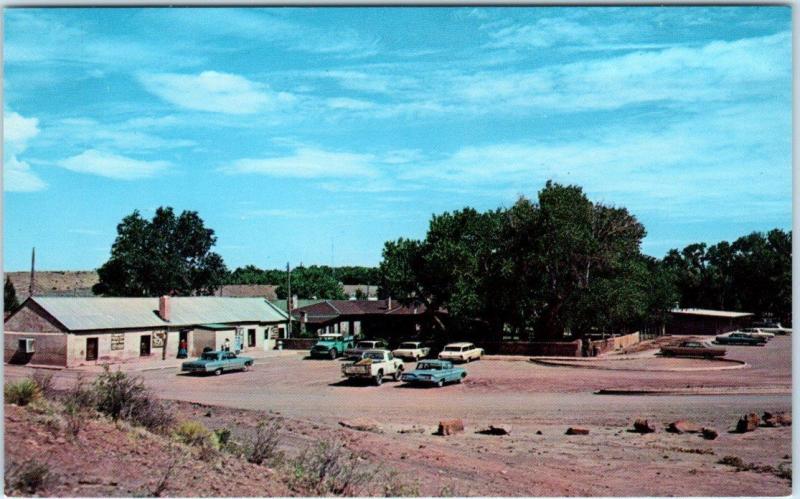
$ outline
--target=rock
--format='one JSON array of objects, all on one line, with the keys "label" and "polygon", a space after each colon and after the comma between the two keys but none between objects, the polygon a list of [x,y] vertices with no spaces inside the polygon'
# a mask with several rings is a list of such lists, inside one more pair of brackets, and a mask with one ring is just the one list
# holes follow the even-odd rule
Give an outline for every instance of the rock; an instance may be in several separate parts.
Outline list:
[{"label": "rock", "polygon": [[506,435],[510,434],[511,430],[511,425],[491,425],[486,429],[479,432],[480,433],[490,435]]},{"label": "rock", "polygon": [[791,414],[786,412],[782,412],[772,413],[765,411],[763,415],[763,426],[771,427],[784,426],[791,426]]},{"label": "rock", "polygon": [[680,434],[685,433],[699,433],[702,431],[702,427],[690,421],[686,420],[679,420],[669,424],[667,430],[668,432]]},{"label": "rock", "polygon": [[455,434],[455,433],[464,431],[464,425],[462,419],[452,419],[450,420],[444,420],[440,421],[438,427],[437,434],[443,436]]},{"label": "rock", "polygon": [[398,430],[398,433],[404,434],[409,433],[423,433],[425,432],[424,428],[414,426],[410,428],[405,428]]},{"label": "rock", "polygon": [[642,434],[655,432],[655,424],[651,422],[646,419],[637,419],[634,423],[634,431]]},{"label": "rock", "polygon": [[584,428],[573,427],[569,427],[571,428],[568,428],[565,434],[568,435],[587,435],[589,434],[589,430]]},{"label": "rock", "polygon": [[361,418],[350,420],[343,420],[338,423],[344,427],[359,431],[365,431],[379,433],[383,432],[381,428],[376,421],[369,419]]},{"label": "rock", "polygon": [[704,439],[713,440],[717,438],[718,436],[718,432],[712,428],[708,428],[704,427],[701,431],[702,435]]},{"label": "rock", "polygon": [[542,435],[542,432],[539,430],[537,430],[536,433],[536,435]]},{"label": "rock", "polygon": [[750,413],[741,417],[737,423],[735,432],[742,433],[753,431],[759,427],[760,419],[758,415],[754,413]]}]

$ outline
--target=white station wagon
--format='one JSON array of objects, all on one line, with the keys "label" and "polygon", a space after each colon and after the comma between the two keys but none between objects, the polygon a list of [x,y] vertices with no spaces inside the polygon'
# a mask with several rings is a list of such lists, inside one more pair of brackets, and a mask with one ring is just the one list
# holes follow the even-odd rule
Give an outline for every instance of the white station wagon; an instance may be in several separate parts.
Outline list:
[{"label": "white station wagon", "polygon": [[457,362],[469,362],[472,360],[479,360],[484,354],[484,350],[475,346],[474,344],[465,342],[447,344],[442,351],[438,354],[438,359],[443,360],[447,360]]}]

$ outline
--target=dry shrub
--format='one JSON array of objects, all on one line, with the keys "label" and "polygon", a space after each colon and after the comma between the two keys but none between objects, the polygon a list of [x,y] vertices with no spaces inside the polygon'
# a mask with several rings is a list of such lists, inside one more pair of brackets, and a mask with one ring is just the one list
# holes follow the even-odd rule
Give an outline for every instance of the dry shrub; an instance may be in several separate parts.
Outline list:
[{"label": "dry shrub", "polygon": [[136,376],[132,377],[119,370],[115,372],[110,371],[109,366],[105,364],[103,373],[98,376],[91,389],[92,394],[89,398],[96,410],[109,416],[114,420],[121,419],[142,426],[154,432],[164,433],[174,424],[174,417],[170,410],[145,387],[142,379]]},{"label": "dry shrub", "polygon": [[259,465],[267,461],[273,460],[277,455],[277,447],[280,439],[279,430],[279,426],[275,420],[261,420],[258,424],[255,433],[244,442],[245,456],[249,462]]},{"label": "dry shrub", "polygon": [[383,489],[383,495],[386,497],[418,497],[420,494],[420,484],[419,480],[414,480],[410,482],[405,482],[399,474],[395,471],[391,471],[384,479],[385,483]]},{"label": "dry shrub", "polygon": [[52,398],[54,394],[53,381],[53,374],[42,370],[36,370],[33,375],[32,378],[39,388],[41,394],[46,398]]},{"label": "dry shrub", "polygon": [[217,438],[214,433],[207,428],[202,423],[191,420],[186,420],[178,424],[173,433],[176,440],[187,445],[199,447],[209,447],[213,448],[218,447]]},{"label": "dry shrub", "polygon": [[321,442],[314,446],[305,449],[292,463],[293,472],[290,481],[290,486],[297,492],[304,495],[339,496],[353,496],[363,494],[371,483],[376,471],[373,467],[363,465],[357,456],[346,449],[340,441]]},{"label": "dry shrub", "polygon": [[13,464],[6,469],[4,478],[6,495],[12,492],[18,492],[27,495],[32,495],[44,487],[50,477],[50,471],[47,464],[31,459],[17,465]]}]

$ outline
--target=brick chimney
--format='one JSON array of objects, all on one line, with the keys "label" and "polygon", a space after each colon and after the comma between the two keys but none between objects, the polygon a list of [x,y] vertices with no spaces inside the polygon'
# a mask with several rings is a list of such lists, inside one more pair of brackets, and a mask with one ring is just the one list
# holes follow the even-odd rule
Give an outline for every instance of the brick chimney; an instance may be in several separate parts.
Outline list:
[{"label": "brick chimney", "polygon": [[159,316],[165,321],[170,321],[170,297],[166,295],[159,297]]}]

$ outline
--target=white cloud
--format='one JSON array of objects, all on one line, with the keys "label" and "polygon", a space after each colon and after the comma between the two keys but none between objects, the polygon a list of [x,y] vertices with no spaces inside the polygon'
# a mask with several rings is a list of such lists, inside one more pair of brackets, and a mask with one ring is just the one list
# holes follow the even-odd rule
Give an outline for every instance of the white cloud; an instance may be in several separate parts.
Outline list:
[{"label": "white cloud", "polygon": [[74,172],[96,175],[119,180],[134,180],[152,177],[172,166],[166,161],[144,161],[97,150],[89,149],[80,154],[57,162],[57,165]]},{"label": "white cloud", "polygon": [[187,74],[165,73],[140,75],[139,79],[147,90],[168,102],[182,108],[201,111],[229,114],[253,114],[291,104],[296,98],[290,93],[272,91],[267,86],[238,75],[213,71],[205,71],[198,74]]},{"label": "white cloud", "polygon": [[3,187],[6,192],[34,192],[46,188],[45,182],[33,171],[28,163],[19,159],[18,156],[26,150],[29,141],[40,133],[38,118],[27,118],[15,112],[5,111],[3,121],[4,143]]},{"label": "white cloud", "polygon": [[377,175],[377,171],[373,164],[375,157],[368,154],[359,154],[344,152],[335,152],[309,147],[296,148],[292,154],[286,156],[251,159],[240,159],[221,168],[221,171],[231,174],[258,174],[279,177],[301,178],[348,177],[371,177]]},{"label": "white cloud", "polygon": [[374,108],[375,104],[368,101],[343,97],[337,98],[330,98],[326,100],[327,106],[333,109],[358,110],[364,110]]}]

